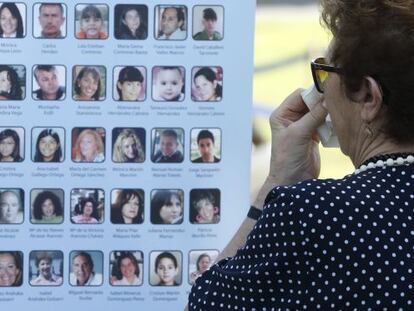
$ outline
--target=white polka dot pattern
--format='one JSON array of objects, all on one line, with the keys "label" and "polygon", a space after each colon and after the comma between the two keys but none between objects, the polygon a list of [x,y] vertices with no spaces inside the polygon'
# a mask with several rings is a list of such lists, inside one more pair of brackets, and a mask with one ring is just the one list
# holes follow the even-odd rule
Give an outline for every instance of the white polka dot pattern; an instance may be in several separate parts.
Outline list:
[{"label": "white polka dot pattern", "polygon": [[223,260],[215,265],[196,281],[189,296],[189,309],[196,311],[245,310],[339,310],[414,310],[414,187],[414,165],[375,168],[338,180],[308,180],[292,186],[276,187],[267,197],[263,214],[248,237],[246,245],[234,257]]}]

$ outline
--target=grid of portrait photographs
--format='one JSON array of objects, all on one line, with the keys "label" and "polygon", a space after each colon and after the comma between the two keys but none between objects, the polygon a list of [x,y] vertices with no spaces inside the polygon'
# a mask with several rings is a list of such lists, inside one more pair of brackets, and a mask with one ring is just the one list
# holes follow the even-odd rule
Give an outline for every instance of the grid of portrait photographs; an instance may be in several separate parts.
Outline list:
[{"label": "grid of portrait photographs", "polygon": [[[194,40],[201,41],[221,41],[224,36],[224,7],[219,5],[195,5],[192,9],[192,17],[193,25],[188,25],[190,8],[185,5],[155,5],[153,13],[155,17],[153,30],[148,24],[149,8],[143,4],[117,4],[112,8],[103,3],[87,3],[71,4],[60,2],[27,4],[23,2],[0,2],[0,15],[2,22],[0,26],[0,39],[23,39],[29,34],[28,28],[32,28],[31,35],[37,39],[64,39],[70,35],[80,40],[107,40],[112,33],[116,40],[146,40],[153,32],[153,37],[157,40],[165,40],[182,41],[190,37]],[[28,14],[32,14],[33,25],[27,25],[26,21]],[[67,19],[69,11],[73,12],[74,18],[72,22]]]},{"label": "grid of portrait photographs", "polygon": [[[49,102],[58,105],[118,104],[143,105],[148,104],[185,106],[219,105],[223,98],[224,74],[218,63],[198,64],[152,64],[119,62],[115,65],[102,64],[98,58],[95,63],[79,60],[70,66],[61,61],[48,62],[47,58],[32,64],[7,63],[7,58],[0,59],[0,103],[13,102],[24,105],[31,100],[40,105]],[[116,184],[111,188],[92,184],[87,186],[82,182],[64,189],[57,183],[46,187],[43,182],[39,185],[0,186],[0,225],[4,228],[15,228],[26,224],[33,228],[56,228],[84,229],[109,227],[123,229],[146,225],[156,228],[178,229],[188,225],[195,228],[217,227],[221,219],[221,190],[194,185],[193,189],[180,189],[180,185],[156,186],[146,189],[140,183]],[[45,123],[27,127],[11,124],[0,124],[0,166],[12,162],[16,166],[31,163],[43,168],[49,163],[61,168],[63,163],[78,168],[103,166],[109,163],[114,167],[142,167],[149,164],[156,168],[171,166],[212,167],[223,160],[223,131],[216,126],[200,126],[188,129],[162,124],[144,128],[139,122],[128,124],[121,122],[105,126],[99,121],[89,123],[85,122],[68,127],[51,123],[46,119]],[[220,5],[163,4],[151,6],[139,3],[119,4],[21,1],[17,2],[0,2],[0,43],[21,40],[51,43],[70,39],[83,44],[96,40],[112,39],[121,44],[131,41],[156,40],[157,44],[190,42],[194,44],[218,43],[224,39],[225,9]],[[120,248],[104,252],[97,248],[85,249],[36,249],[24,251],[0,247],[0,270],[7,270],[7,278],[0,277],[0,287],[19,287],[27,284],[33,287],[86,286],[97,287],[106,285],[117,287],[150,285],[155,287],[192,285],[199,276],[210,268],[218,256],[218,250],[206,249],[188,251],[188,261],[181,250],[152,248],[147,254],[138,249]]]},{"label": "grid of portrait photographs", "polygon": [[[186,87],[186,68],[182,66],[155,66],[150,70],[151,76],[147,75],[147,68],[143,66],[116,66],[112,68],[113,76],[112,87],[107,80],[107,67],[100,65],[77,65],[68,70],[63,64],[37,64],[32,67],[31,74],[31,96],[34,101],[63,101],[69,96],[73,101],[96,102],[110,100],[117,102],[145,102],[149,100],[156,102],[183,102],[186,98],[186,94],[191,94],[190,98],[194,102],[221,102],[223,95],[223,69],[219,66],[196,66],[191,69],[191,85]],[[0,64],[0,101],[20,101],[26,99],[27,87],[27,72],[24,65],[16,65]],[[150,85],[152,88],[151,95],[147,94]],[[70,71],[72,77],[68,77]],[[111,91],[112,96],[108,96]]]},{"label": "grid of portrait photographs", "polygon": [[[74,188],[69,191],[70,202],[65,205],[65,190],[58,188],[34,188],[29,191],[30,199],[25,203],[25,190],[20,188],[0,188],[0,225],[23,224],[26,220],[35,225],[40,224],[58,225],[66,222],[79,225],[97,225],[105,223],[110,223],[114,225],[138,225],[147,221],[154,225],[179,225],[185,223],[198,224],[216,224],[220,222],[221,207],[220,202],[220,190],[215,188],[192,189],[188,194],[181,189],[154,189],[150,191],[148,204],[145,203],[145,190],[137,188],[115,188],[110,190],[110,203],[105,202],[105,190],[98,188]],[[187,212],[185,209],[186,201],[190,203]],[[149,212],[145,213],[146,208]],[[148,214],[149,218],[144,217]]]},{"label": "grid of portrait photographs", "polygon": [[[24,253],[20,251],[8,250],[0,250],[0,268],[6,271],[7,277],[0,277],[0,287],[19,287],[26,283],[33,287],[58,287],[68,283],[71,287],[97,287],[107,284],[113,287],[137,287],[147,283],[151,286],[179,286],[187,279],[188,284],[192,285],[199,277],[211,267],[218,255],[218,250],[205,249],[201,250],[191,250],[188,254],[188,268],[183,267],[183,253],[178,250],[156,250],[149,252],[147,262],[142,250],[114,250],[106,254],[98,250],[73,250],[66,254],[59,250],[33,250],[28,253],[28,263],[25,267]],[[145,271],[148,271],[148,276],[145,276]]]},{"label": "grid of portrait photographs", "polygon": [[[31,154],[29,158],[34,162],[60,163],[70,160],[74,163],[102,163],[110,158],[113,163],[135,163],[139,164],[145,162],[147,158],[147,152],[150,148],[150,159],[155,164],[170,163],[182,163],[186,158],[196,165],[201,164],[212,164],[220,162],[222,157],[222,134],[220,128],[194,128],[190,130],[188,145],[185,141],[185,131],[181,128],[154,128],[150,130],[150,147],[146,137],[147,133],[144,128],[131,128],[117,127],[107,130],[103,127],[75,127],[68,133],[63,127],[33,127],[28,135],[23,127],[6,127],[0,126],[0,163],[15,162],[25,162],[25,141],[29,140],[31,147]],[[67,140],[69,141],[71,150],[69,157],[65,154]],[[186,152],[186,146],[190,149]],[[106,153],[111,153],[110,157]]]}]

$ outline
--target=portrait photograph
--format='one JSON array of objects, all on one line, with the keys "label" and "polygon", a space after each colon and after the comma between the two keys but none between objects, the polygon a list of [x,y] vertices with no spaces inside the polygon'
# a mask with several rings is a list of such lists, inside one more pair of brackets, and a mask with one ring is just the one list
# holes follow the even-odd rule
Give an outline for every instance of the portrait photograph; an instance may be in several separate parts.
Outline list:
[{"label": "portrait photograph", "polygon": [[127,251],[123,250],[123,251],[117,250],[119,251],[112,251],[110,254],[110,262],[109,266],[110,270],[110,284],[113,286],[141,286],[143,283],[144,270],[143,269],[144,259],[143,252],[135,250]]},{"label": "portrait photograph", "polygon": [[101,286],[103,283],[103,254],[101,251],[91,250],[75,250],[70,253],[69,258],[69,284],[72,286]]},{"label": "portrait photograph", "polygon": [[64,152],[65,150],[65,129],[61,127],[46,128],[42,127],[36,127],[32,129],[31,149],[32,151],[32,162],[45,162],[56,163],[63,162],[65,158]]},{"label": "portrait photograph", "polygon": [[101,127],[94,128],[72,128],[72,161],[80,163],[99,163],[104,162],[105,158],[105,135],[106,137],[105,129]]},{"label": "portrait photograph", "polygon": [[157,5],[155,8],[155,39],[160,40],[170,40],[174,41],[185,40],[187,37],[187,7],[182,5]]},{"label": "portrait photograph", "polygon": [[113,189],[111,192],[111,223],[116,224],[142,224],[144,220],[145,199],[144,190],[140,189],[131,189],[123,188],[121,189]]},{"label": "portrait photograph", "polygon": [[63,223],[64,217],[64,193],[63,189],[31,189],[31,217],[30,222],[33,224],[59,224]]},{"label": "portrait photograph", "polygon": [[193,101],[202,102],[218,102],[222,100],[223,94],[223,71],[222,67],[215,66],[217,67],[193,67],[192,72],[192,80],[191,96]]},{"label": "portrait photograph", "polygon": [[184,130],[180,128],[154,128],[151,132],[151,158],[152,162],[157,163],[179,163],[183,162],[184,158]]},{"label": "portrait photograph", "polygon": [[101,101],[105,100],[106,96],[106,68],[103,66],[74,66],[72,72],[73,78],[72,87],[73,85],[72,96],[73,100],[78,101]]},{"label": "portrait photograph", "polygon": [[123,40],[143,40],[147,39],[148,33],[148,8],[146,5],[134,4],[116,4],[114,12],[114,34],[116,39]]},{"label": "portrait photograph", "polygon": [[23,100],[26,95],[26,70],[25,66],[21,65],[6,65],[0,64],[0,101],[12,101]]},{"label": "portrait photograph", "polygon": [[146,98],[146,89],[147,83],[146,72],[146,68],[142,66],[115,66],[113,73],[113,99],[116,101],[120,101],[133,102],[144,101]]},{"label": "portrait photograph", "polygon": [[20,127],[0,127],[0,162],[23,162],[25,155],[25,132],[24,128]]},{"label": "portrait photograph", "polygon": [[181,66],[157,66],[152,68],[152,97],[154,101],[180,102],[184,100],[185,96],[185,68]]},{"label": "portrait photograph", "polygon": [[32,98],[35,100],[41,100],[60,101],[66,99],[66,70],[65,66],[61,65],[33,65],[32,86]]},{"label": "portrait photograph", "polygon": [[151,191],[151,214],[150,216],[152,224],[173,225],[183,224],[184,204],[184,194],[183,190],[177,189],[155,189]]},{"label": "portrait photograph", "polygon": [[104,189],[76,188],[71,190],[70,199],[71,204],[70,209],[71,219],[70,219],[73,224],[101,224],[104,220],[105,200]]},{"label": "portrait photograph", "polygon": [[189,279],[188,281],[190,285],[193,285],[197,279],[199,277],[210,268],[215,261],[219,254],[219,250],[191,250],[189,253],[189,258],[188,263],[189,261],[188,272]]},{"label": "portrait photograph", "polygon": [[190,192],[190,223],[195,224],[216,224],[220,222],[220,189],[192,189]]},{"label": "portrait photograph", "polygon": [[211,164],[220,162],[221,158],[221,129],[217,128],[193,128],[191,131],[191,155],[190,155],[192,163],[209,163]]},{"label": "portrait photograph", "polygon": [[29,284],[32,286],[59,286],[63,284],[63,278],[64,274],[63,267],[63,262],[64,260],[62,251],[45,251],[31,251],[29,258]]},{"label": "portrait photograph", "polygon": [[77,4],[75,7],[75,37],[78,39],[82,39],[103,40],[108,38],[109,20],[109,9],[108,5],[104,4]]},{"label": "portrait photograph", "polygon": [[219,41],[223,39],[224,35],[224,6],[211,6],[197,5],[193,7],[193,20],[192,31],[194,40],[203,41]]},{"label": "portrait photograph", "polygon": [[24,38],[26,35],[26,5],[21,2],[0,2],[0,40],[3,39]]},{"label": "portrait photograph", "polygon": [[23,253],[20,251],[8,251],[0,250],[0,269],[6,271],[7,275],[0,278],[0,288],[7,287],[18,287],[22,285],[23,281],[23,271],[24,273],[23,264]]},{"label": "portrait photograph", "polygon": [[112,131],[112,158],[113,162],[118,163],[141,163],[145,161],[146,149],[146,132],[144,128],[114,128]]},{"label": "portrait photograph", "polygon": [[62,3],[54,2],[44,2],[40,3],[35,3],[33,6],[33,34],[34,38],[43,39],[64,39],[67,34],[67,8],[66,4]]},{"label": "portrait photograph", "polygon": [[24,193],[23,189],[17,188],[0,188],[0,224],[19,224],[23,223],[24,219]]},{"label": "portrait photograph", "polygon": [[150,285],[155,286],[177,286],[181,285],[182,281],[182,254],[180,251],[174,250],[171,251],[168,250],[164,251],[152,251],[150,254],[150,272],[149,281]]}]

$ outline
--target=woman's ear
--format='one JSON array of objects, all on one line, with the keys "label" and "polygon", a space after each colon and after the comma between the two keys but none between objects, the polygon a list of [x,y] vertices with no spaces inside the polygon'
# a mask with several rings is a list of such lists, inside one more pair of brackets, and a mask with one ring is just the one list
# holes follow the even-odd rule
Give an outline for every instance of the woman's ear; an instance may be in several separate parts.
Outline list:
[{"label": "woman's ear", "polygon": [[363,84],[361,88],[356,95],[357,101],[362,105],[361,110],[361,119],[368,123],[372,122],[377,116],[382,106],[383,100],[383,95],[381,87],[377,81],[373,78],[369,76],[363,77]]}]

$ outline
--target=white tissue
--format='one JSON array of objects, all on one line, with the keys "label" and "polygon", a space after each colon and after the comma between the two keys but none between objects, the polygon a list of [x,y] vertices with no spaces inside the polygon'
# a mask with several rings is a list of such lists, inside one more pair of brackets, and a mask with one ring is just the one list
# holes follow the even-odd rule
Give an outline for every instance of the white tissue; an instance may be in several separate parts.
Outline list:
[{"label": "white tissue", "polygon": [[[329,117],[329,113],[326,118],[325,123],[320,126],[317,130],[320,137],[321,142],[324,147],[339,147],[338,139],[334,132],[330,116]],[[322,95],[317,90],[314,85],[313,85],[301,93],[304,102],[310,110],[318,101],[322,100]]]}]

